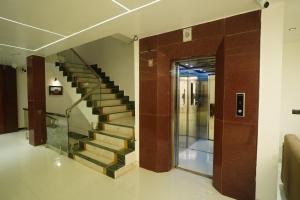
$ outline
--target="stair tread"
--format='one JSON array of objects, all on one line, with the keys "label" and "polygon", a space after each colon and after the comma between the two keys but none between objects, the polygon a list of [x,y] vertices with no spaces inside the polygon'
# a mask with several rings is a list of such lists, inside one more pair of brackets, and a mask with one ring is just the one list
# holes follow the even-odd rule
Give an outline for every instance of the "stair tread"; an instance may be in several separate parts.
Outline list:
[{"label": "stair tread", "polygon": [[[100,163],[101,166],[101,163],[107,166],[111,165],[112,163],[113,165],[114,160],[112,159],[107,158],[107,157],[96,154],[93,153],[86,150],[78,152],[75,154],[80,154],[84,156],[92,159],[99,162],[98,164]],[[91,161],[90,159],[89,161]]]},{"label": "stair tread", "polygon": [[125,148],[109,143],[99,140],[91,140],[93,141],[89,141],[88,143],[92,143],[98,145],[111,149],[115,151],[121,151]]},{"label": "stair tread", "polygon": [[102,130],[95,130],[94,132],[99,134],[104,133],[102,134],[108,135],[114,137],[114,136],[118,137],[122,139],[127,139],[125,140],[133,139],[133,138],[132,134],[126,133],[114,132]]}]

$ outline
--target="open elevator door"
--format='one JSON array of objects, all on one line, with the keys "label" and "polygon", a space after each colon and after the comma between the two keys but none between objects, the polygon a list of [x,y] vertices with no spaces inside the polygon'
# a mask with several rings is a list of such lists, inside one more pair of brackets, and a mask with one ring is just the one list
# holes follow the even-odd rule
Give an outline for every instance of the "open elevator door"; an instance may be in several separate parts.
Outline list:
[{"label": "open elevator door", "polygon": [[212,175],[213,153],[214,118],[213,114],[214,104],[214,72],[215,58],[212,57],[208,58],[202,58],[175,62],[176,72],[176,98],[175,143],[175,166],[182,169],[206,176],[211,177]]}]

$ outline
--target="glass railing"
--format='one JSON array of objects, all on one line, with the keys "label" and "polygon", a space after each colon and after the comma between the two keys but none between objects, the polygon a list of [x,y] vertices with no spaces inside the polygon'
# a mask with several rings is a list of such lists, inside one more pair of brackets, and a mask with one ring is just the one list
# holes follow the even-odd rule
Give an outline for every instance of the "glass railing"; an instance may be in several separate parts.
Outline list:
[{"label": "glass railing", "polygon": [[76,88],[77,93],[81,94],[81,98],[77,100],[66,108],[67,129],[68,137],[68,150],[69,156],[72,156],[74,152],[80,148],[79,140],[86,138],[88,138],[90,130],[96,128],[97,124],[90,123],[92,121],[97,122],[99,120],[87,119],[89,117],[94,117],[101,111],[100,107],[101,107],[100,101],[102,97],[102,89],[101,70],[96,67],[89,66],[78,54],[75,50],[71,49],[62,52],[57,55],[62,58],[63,62],[59,63],[61,69],[67,77],[69,82],[72,82],[72,86]]},{"label": "glass railing", "polygon": [[[54,113],[46,113],[45,116],[47,136],[46,146],[51,148],[61,153],[65,152],[66,154],[68,151],[68,130],[67,119],[65,115],[58,114]],[[26,139],[29,139],[29,132],[28,113],[28,109],[24,107],[24,115],[26,131]]]},{"label": "glass railing", "polygon": [[[87,65],[83,60],[73,49],[56,54],[62,59],[56,63],[67,77],[68,81],[72,83],[72,86],[76,88],[76,92],[82,96],[71,104],[60,113],[65,113],[65,115],[47,112],[45,115],[47,132],[47,146],[60,152],[61,153],[65,152],[70,156],[72,156],[74,152],[80,148],[79,141],[89,137],[89,131],[97,128],[98,124],[94,124],[98,121],[98,116],[101,112],[101,105],[102,93],[105,89],[102,87],[101,70]],[[26,126],[29,127],[28,118],[28,109],[24,109],[24,115]],[[29,136],[29,131],[27,128],[26,136],[27,140]],[[106,84],[110,84],[107,81]]]},{"label": "glass railing", "polygon": [[47,138],[47,145],[59,151],[60,153],[65,152],[67,153],[68,151],[68,129],[67,120],[66,116],[51,114],[46,114],[46,118]]}]

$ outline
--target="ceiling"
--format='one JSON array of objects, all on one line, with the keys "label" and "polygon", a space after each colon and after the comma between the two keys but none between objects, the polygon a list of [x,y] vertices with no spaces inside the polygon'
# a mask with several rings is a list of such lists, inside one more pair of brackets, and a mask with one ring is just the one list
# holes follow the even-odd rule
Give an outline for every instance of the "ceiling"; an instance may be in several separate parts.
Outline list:
[{"label": "ceiling", "polygon": [[[216,0],[110,0],[91,0],[87,1],[71,0],[38,0],[1,0],[0,15],[0,63],[7,64],[25,65],[26,61],[26,56],[34,54],[36,55],[47,56],[69,48],[77,46],[108,36],[116,34],[120,34],[130,37],[137,34],[140,38],[186,27],[241,13],[259,9],[258,5],[255,0],[243,0],[242,4],[240,0],[228,0],[224,1]],[[297,2],[300,0],[288,0]]]}]

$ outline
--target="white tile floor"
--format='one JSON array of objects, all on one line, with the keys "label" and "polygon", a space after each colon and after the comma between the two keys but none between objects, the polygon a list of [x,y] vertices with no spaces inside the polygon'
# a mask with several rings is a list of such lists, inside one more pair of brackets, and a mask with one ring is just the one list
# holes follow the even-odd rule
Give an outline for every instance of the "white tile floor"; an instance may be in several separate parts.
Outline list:
[{"label": "white tile floor", "polygon": [[203,174],[205,175],[212,176],[213,170],[213,141],[207,140],[203,140],[199,139],[199,140],[190,145],[188,149],[184,148],[180,148],[179,151],[179,159],[178,166],[185,169]]},{"label": "white tile floor", "polygon": [[94,171],[70,159],[42,146],[38,147],[30,146],[25,138],[24,132],[0,135],[0,200],[81,200],[85,199],[94,200],[104,199],[111,200],[192,200],[222,200],[231,199],[221,195],[212,187],[211,180],[179,170],[173,170],[167,173],[154,173],[140,168],[136,168],[125,175],[116,180],[112,179]]}]

